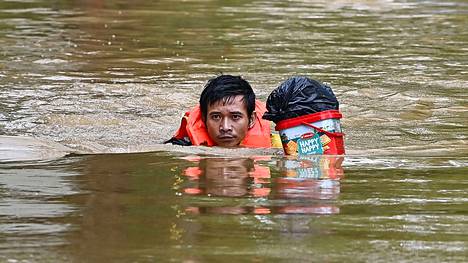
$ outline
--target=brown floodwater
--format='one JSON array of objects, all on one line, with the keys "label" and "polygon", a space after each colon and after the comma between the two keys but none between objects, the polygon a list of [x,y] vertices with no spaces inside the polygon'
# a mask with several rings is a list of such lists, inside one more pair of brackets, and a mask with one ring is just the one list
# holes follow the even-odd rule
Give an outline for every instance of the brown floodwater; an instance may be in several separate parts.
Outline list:
[{"label": "brown floodwater", "polygon": [[[468,242],[468,144],[468,62],[468,3],[463,0],[436,1],[396,0],[189,1],[57,0],[7,0],[0,3],[0,262],[126,262],[287,261],[466,262]],[[220,72],[241,75],[249,81],[260,99],[265,100],[271,91],[290,76],[305,75],[330,84],[339,100],[347,154],[344,158],[312,156],[286,159],[280,150],[221,149],[200,147],[181,147],[162,144],[176,129],[183,113],[196,103],[206,81]]]},{"label": "brown floodwater", "polygon": [[186,155],[155,151],[155,153],[111,154],[73,156],[47,162],[32,162],[4,163],[0,165],[0,197],[1,261],[10,262],[143,262],[166,261],[184,262],[255,261],[339,261],[458,262],[466,261],[468,219],[467,212],[467,158],[452,160],[437,158],[377,158],[308,156],[300,158],[258,156],[240,157]]}]

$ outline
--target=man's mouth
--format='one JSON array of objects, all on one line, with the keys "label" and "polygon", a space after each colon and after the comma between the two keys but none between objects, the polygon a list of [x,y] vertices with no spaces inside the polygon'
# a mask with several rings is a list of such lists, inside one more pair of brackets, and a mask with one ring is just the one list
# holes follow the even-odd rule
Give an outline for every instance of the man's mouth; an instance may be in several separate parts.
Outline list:
[{"label": "man's mouth", "polygon": [[229,141],[227,140],[232,140],[236,137],[235,136],[227,135],[223,135],[218,137],[219,139],[225,141],[223,140]]}]

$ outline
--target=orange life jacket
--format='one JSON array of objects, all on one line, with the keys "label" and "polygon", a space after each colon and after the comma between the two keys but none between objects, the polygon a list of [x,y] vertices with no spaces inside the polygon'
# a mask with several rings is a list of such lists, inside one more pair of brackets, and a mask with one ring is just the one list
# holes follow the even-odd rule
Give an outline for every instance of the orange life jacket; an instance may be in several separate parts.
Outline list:
[{"label": "orange life jacket", "polygon": [[[190,111],[185,113],[184,117],[182,119],[181,124],[173,138],[182,139],[187,136],[193,145],[215,146],[214,141],[209,136],[205,124],[202,119],[200,107],[198,105]],[[261,118],[266,110],[265,103],[256,100],[255,104],[256,120],[254,126],[248,130],[246,136],[240,145],[245,147],[256,148],[271,148],[270,127],[270,122]]]}]

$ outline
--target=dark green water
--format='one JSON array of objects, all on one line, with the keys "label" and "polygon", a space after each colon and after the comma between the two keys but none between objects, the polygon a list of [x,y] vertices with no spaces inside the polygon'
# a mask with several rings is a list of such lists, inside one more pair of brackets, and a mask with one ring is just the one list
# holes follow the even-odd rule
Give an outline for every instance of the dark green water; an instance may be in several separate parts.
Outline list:
[{"label": "dark green water", "polygon": [[[90,0],[84,1],[0,0],[0,262],[166,262],[274,261],[361,262],[466,262],[468,242],[467,179],[468,95],[468,3],[463,0],[435,1],[364,0],[290,1],[156,1]],[[306,75],[331,85],[340,102],[347,155],[344,160],[322,158],[287,159],[275,150],[233,150],[169,146],[160,144],[174,132],[183,113],[196,103],[205,82],[220,72],[243,75],[251,84],[262,101],[283,81],[292,75]],[[91,154],[65,156],[69,151]]]}]

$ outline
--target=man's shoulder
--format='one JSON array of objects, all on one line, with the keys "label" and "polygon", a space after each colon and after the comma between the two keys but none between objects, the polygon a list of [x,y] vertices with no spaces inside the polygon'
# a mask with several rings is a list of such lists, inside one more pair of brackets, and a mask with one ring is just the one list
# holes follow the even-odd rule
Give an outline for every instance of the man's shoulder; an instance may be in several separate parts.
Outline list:
[{"label": "man's shoulder", "polygon": [[166,143],[170,143],[174,145],[187,146],[191,146],[192,144],[192,143],[188,137],[179,138],[173,137],[172,138],[164,142],[166,145]]}]

